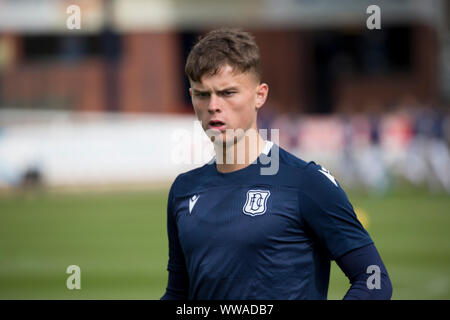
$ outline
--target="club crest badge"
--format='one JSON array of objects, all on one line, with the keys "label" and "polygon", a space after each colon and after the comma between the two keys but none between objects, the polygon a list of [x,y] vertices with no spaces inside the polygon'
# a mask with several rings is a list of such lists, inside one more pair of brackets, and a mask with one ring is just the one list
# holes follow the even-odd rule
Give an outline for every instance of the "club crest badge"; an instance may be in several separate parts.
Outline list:
[{"label": "club crest badge", "polygon": [[246,195],[246,201],[243,208],[243,213],[252,216],[261,215],[265,213],[267,208],[267,201],[270,195],[270,190],[249,190]]}]

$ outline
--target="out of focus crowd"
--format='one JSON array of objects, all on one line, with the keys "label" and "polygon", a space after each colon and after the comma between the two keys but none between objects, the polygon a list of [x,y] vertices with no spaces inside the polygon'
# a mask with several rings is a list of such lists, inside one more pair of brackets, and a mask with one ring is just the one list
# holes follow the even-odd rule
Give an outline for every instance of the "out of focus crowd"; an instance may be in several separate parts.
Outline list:
[{"label": "out of focus crowd", "polygon": [[390,112],[344,113],[323,116],[299,115],[290,115],[272,116],[269,111],[263,114],[260,123],[261,128],[279,129],[279,137],[280,145],[307,161],[320,162],[329,168],[343,185],[352,188],[361,188],[377,194],[383,194],[396,187],[407,185],[428,188],[430,192],[450,192],[450,112],[446,109],[420,104],[411,99],[393,107]]}]

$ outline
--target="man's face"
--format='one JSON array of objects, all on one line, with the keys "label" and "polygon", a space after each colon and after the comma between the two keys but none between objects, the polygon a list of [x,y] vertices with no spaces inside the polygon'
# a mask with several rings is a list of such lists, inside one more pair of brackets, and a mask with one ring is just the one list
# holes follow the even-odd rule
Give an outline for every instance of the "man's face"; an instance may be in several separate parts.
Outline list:
[{"label": "man's face", "polygon": [[245,132],[249,129],[257,130],[257,111],[264,103],[266,99],[268,91],[268,87],[265,83],[260,84],[251,72],[243,73],[235,72],[231,66],[225,65],[215,75],[202,77],[200,82],[191,81],[191,85],[190,92],[194,109],[197,116],[207,134],[216,136],[215,142],[223,141],[227,141],[226,130],[233,129],[231,130],[241,129]]}]

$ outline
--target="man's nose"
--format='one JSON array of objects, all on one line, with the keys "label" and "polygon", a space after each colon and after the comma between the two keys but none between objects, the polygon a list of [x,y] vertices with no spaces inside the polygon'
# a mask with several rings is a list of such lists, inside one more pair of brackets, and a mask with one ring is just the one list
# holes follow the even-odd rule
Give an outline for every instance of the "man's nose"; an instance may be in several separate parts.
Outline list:
[{"label": "man's nose", "polygon": [[210,97],[208,107],[208,112],[211,113],[220,112],[220,105],[219,107],[220,102],[218,97],[214,94],[211,94]]}]

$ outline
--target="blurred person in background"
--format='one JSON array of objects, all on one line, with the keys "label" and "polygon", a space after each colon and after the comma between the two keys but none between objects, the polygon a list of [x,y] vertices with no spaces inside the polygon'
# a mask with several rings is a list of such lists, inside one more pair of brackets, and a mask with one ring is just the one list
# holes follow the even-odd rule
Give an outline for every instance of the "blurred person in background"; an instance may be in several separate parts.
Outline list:
[{"label": "blurred person in background", "polygon": [[415,136],[411,153],[416,153],[421,159],[426,172],[424,177],[430,191],[434,192],[442,190],[450,194],[450,156],[448,146],[445,140],[444,124],[445,118],[445,114],[442,109],[437,108],[432,105],[430,106],[421,106],[416,112],[414,122]]},{"label": "blurred person in background", "polygon": [[374,193],[378,195],[385,195],[389,188],[389,177],[380,140],[380,136],[382,116],[378,109],[373,107],[373,111],[368,113],[367,119],[369,135],[369,144],[364,147],[364,155],[360,162],[361,170],[361,175],[364,180],[366,185],[370,190],[374,190]]},{"label": "blurred person in background", "polygon": [[341,113],[337,115],[342,124],[343,128],[343,147],[340,153],[340,160],[338,165],[338,169],[341,176],[349,188],[355,188],[360,187],[360,183],[361,179],[360,174],[358,168],[358,161],[356,155],[358,151],[358,147],[354,144],[355,136],[353,121],[353,115],[343,107]]},{"label": "blurred person in background", "polygon": [[[204,166],[179,175],[173,183],[168,196],[167,225],[169,246],[168,283],[163,299],[259,299],[327,299],[331,260],[335,260],[352,284],[343,299],[391,299],[392,287],[387,271],[371,238],[359,221],[344,191],[329,171],[313,162],[305,162],[257,134],[255,141],[247,140],[249,131],[257,132],[257,114],[268,96],[268,84],[261,82],[259,49],[252,34],[235,29],[219,29],[206,34],[192,49],[187,59],[186,70],[191,85],[190,92],[194,109],[205,131],[214,143],[216,157]],[[245,163],[237,163],[235,158],[225,163],[217,160],[242,151],[245,155]],[[268,159],[278,162],[277,171],[263,174]],[[240,129],[245,133],[229,136]]]},{"label": "blurred person in background", "polygon": [[450,154],[445,136],[445,113],[443,109],[437,108],[432,105],[426,105],[420,102],[416,99],[408,98],[399,105],[410,120],[412,129],[412,137],[405,154],[405,159],[403,162],[403,169],[400,173],[411,183],[415,186],[427,186],[430,192],[435,192],[442,191],[450,193]]}]

